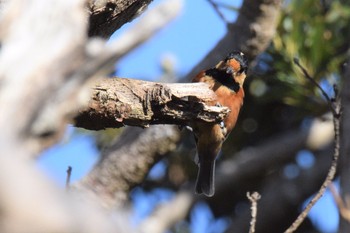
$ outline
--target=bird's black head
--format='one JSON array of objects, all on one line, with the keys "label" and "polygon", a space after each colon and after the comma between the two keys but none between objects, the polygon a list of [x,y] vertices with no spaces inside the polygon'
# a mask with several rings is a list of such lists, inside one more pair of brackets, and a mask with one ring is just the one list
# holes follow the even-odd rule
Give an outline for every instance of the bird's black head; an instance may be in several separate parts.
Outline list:
[{"label": "bird's black head", "polygon": [[248,61],[246,57],[243,53],[244,52],[237,51],[233,51],[226,56],[225,61],[226,62],[227,62],[233,59],[237,61],[239,63],[240,67],[239,73],[247,73],[248,67]]}]

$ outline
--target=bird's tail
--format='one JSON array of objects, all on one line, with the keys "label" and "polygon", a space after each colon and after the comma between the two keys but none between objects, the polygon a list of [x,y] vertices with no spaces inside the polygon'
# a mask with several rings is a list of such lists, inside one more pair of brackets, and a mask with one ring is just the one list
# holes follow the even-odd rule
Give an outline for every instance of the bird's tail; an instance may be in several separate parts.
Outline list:
[{"label": "bird's tail", "polygon": [[211,160],[200,160],[199,163],[199,168],[196,183],[196,193],[199,194],[203,194],[209,197],[213,196],[215,191],[214,181],[215,167],[215,160],[209,161]]}]

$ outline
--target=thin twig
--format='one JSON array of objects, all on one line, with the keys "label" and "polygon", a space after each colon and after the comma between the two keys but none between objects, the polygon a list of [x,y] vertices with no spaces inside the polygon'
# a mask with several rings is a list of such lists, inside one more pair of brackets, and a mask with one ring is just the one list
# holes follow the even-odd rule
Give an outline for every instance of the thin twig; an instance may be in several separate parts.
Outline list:
[{"label": "thin twig", "polygon": [[237,7],[230,4],[228,4],[221,2],[215,2],[216,6],[218,7],[225,8],[232,11],[236,12],[240,12],[239,11],[241,7]]},{"label": "thin twig", "polygon": [[70,187],[70,182],[72,170],[72,167],[70,166],[69,165],[67,171],[66,169],[67,174],[66,179],[66,191],[68,191]]},{"label": "thin twig", "polygon": [[211,4],[215,11],[224,22],[228,25],[230,23],[222,13],[219,8],[219,5],[215,2],[211,0],[209,0],[207,1]]},{"label": "thin twig", "polygon": [[333,105],[333,101],[329,96],[317,82],[311,77],[307,71],[300,63],[298,58],[294,58],[293,60],[296,65],[300,68],[303,73],[305,78],[307,79],[320,90],[322,94],[325,98],[326,99],[332,113],[335,114],[336,112],[336,111]]},{"label": "thin twig", "polygon": [[329,107],[332,112],[333,116],[334,134],[334,153],[332,159],[331,166],[325,179],[319,190],[313,198],[309,202],[303,211],[299,215],[293,223],[284,233],[290,233],[296,231],[297,229],[304,220],[308,214],[311,209],[315,204],[323,195],[325,191],[334,178],[337,169],[337,165],[339,157],[340,149],[340,129],[341,107],[341,100],[339,94],[338,88],[334,85],[334,89],[335,97],[331,99],[326,92],[322,88],[308,73],[304,67],[300,64],[298,59],[294,57],[294,62],[302,71],[305,77],[320,90],[326,99],[328,103]]},{"label": "thin twig", "polygon": [[258,192],[255,192],[251,195],[248,191],[247,193],[247,198],[250,200],[251,204],[251,217],[249,233],[254,233],[255,231],[256,220],[257,212],[257,203],[261,196]]},{"label": "thin twig", "polygon": [[331,183],[329,187],[333,197],[336,203],[339,210],[340,214],[343,218],[349,222],[350,222],[350,210],[347,202],[344,202],[338,193],[334,185]]}]

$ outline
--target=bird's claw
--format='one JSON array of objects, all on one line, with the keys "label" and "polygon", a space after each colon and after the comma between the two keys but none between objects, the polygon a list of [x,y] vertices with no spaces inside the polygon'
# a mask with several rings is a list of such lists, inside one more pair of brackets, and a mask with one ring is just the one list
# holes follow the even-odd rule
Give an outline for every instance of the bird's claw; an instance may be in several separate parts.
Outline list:
[{"label": "bird's claw", "polygon": [[179,130],[182,131],[184,128],[190,131],[190,132],[194,132],[193,131],[192,127],[188,126],[180,125],[178,125]]},{"label": "bird's claw", "polygon": [[226,138],[227,133],[227,129],[223,121],[222,120],[219,124],[223,135],[224,135],[224,138]]},{"label": "bird's claw", "polygon": [[225,125],[223,121],[220,122],[220,127],[221,129],[225,128]]}]

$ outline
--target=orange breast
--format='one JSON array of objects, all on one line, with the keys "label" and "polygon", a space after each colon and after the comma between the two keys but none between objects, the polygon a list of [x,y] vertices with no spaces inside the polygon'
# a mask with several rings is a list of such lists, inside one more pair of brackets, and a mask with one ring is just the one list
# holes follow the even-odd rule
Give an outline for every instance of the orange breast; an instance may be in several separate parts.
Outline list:
[{"label": "orange breast", "polygon": [[225,125],[229,134],[234,127],[236,123],[239,113],[240,109],[243,104],[244,93],[243,88],[240,88],[238,92],[236,93],[221,84],[210,77],[205,75],[204,71],[198,74],[191,82],[204,82],[208,84],[210,88],[214,91],[217,96],[217,100],[206,103],[209,105],[214,105],[219,102],[223,106],[227,107],[231,110],[229,114],[224,120]]},{"label": "orange breast", "polygon": [[222,106],[226,106],[230,109],[230,113],[229,114],[224,120],[225,125],[227,129],[228,133],[231,132],[235,125],[242,105],[243,105],[244,92],[242,88],[241,87],[237,93],[232,92],[231,90],[223,86],[220,86],[215,92],[219,101]]}]

